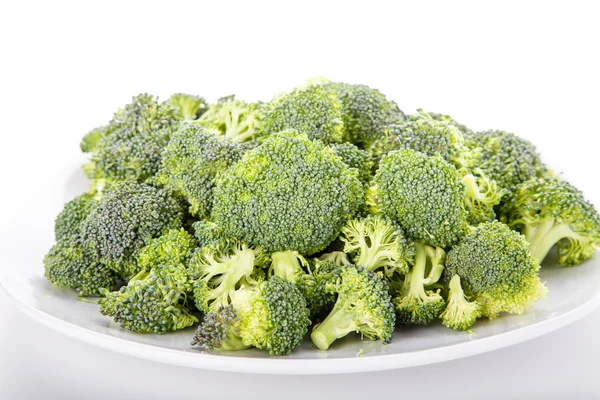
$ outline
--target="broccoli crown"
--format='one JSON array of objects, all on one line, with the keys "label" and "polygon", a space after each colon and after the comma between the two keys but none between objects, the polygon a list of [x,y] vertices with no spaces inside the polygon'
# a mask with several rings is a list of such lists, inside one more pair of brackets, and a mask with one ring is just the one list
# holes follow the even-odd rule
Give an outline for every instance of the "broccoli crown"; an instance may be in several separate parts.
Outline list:
[{"label": "broccoli crown", "polygon": [[442,318],[442,324],[452,329],[465,331],[469,331],[470,327],[474,324],[477,318],[481,317],[481,306],[475,301],[471,302],[467,300],[460,284],[460,276],[454,274],[449,283],[449,291],[446,310],[439,316]]},{"label": "broccoli crown", "polygon": [[299,290],[292,284],[277,276],[273,276],[267,281],[263,281],[255,286],[246,286],[234,292],[232,302],[240,318],[239,333],[243,343],[268,351],[271,355],[285,355],[290,353],[299,345],[311,322],[309,318],[309,311],[306,306],[306,302]]},{"label": "broccoli crown", "polygon": [[207,351],[221,350],[230,351],[241,350],[249,348],[251,346],[243,344],[239,331],[240,320],[233,305],[219,307],[217,311],[206,314],[200,325],[199,325],[191,343],[192,346],[203,346]]},{"label": "broccoli crown", "polygon": [[268,255],[259,247],[254,248],[236,240],[223,240],[216,243],[205,246],[196,250],[193,255],[187,270],[188,276],[192,286],[195,305],[199,309],[205,312],[217,311],[219,307],[231,304],[231,295],[243,285],[256,285],[261,278],[257,274],[261,267],[267,263]]},{"label": "broccoli crown", "polygon": [[178,110],[167,103],[159,103],[152,95],[142,94],[133,98],[132,102],[117,112],[109,123],[106,133],[100,138],[92,154],[92,167],[87,167],[87,171],[95,178],[130,179],[140,181],[144,181],[154,176],[159,169],[162,151],[169,141],[170,135],[176,128],[182,117]]},{"label": "broccoli crown", "polygon": [[132,181],[124,181],[117,184],[105,194],[83,222],[81,228],[83,245],[86,251],[91,251],[106,265],[124,277],[130,277],[140,270],[137,262],[137,256],[141,248],[150,243],[151,239],[158,237],[170,229],[177,229],[182,226],[183,212],[182,206],[168,191]]},{"label": "broccoli crown", "polygon": [[567,182],[552,178],[541,178],[527,181],[518,186],[513,194],[513,198],[509,206],[508,220],[510,226],[519,228],[529,242],[532,255],[541,262],[556,243],[558,249],[558,262],[563,265],[576,265],[592,257],[600,243],[600,216],[594,206],[584,198],[582,193],[576,188]]},{"label": "broccoli crown", "polygon": [[341,114],[343,123],[345,140],[349,141],[363,148],[367,148],[384,133],[385,127],[391,123],[398,122],[404,119],[404,115],[395,102],[388,100],[379,90],[371,88],[365,85],[355,85],[344,83],[337,83],[333,82],[324,85],[323,87],[334,91],[337,95],[341,104]]},{"label": "broccoli crown", "polygon": [[319,139],[326,143],[342,142],[343,127],[341,105],[334,92],[324,87],[318,86],[311,86],[301,90],[297,89],[288,94],[283,95],[273,100],[266,111],[263,120],[262,130],[264,134],[269,135],[289,129],[294,129],[312,139]]},{"label": "broccoli crown", "polygon": [[217,224],[211,221],[207,220],[201,220],[193,223],[192,227],[194,230],[194,235],[200,248],[205,246],[219,242],[225,238],[225,236]]},{"label": "broccoli crown", "polygon": [[482,306],[482,315],[494,318],[501,312],[515,313],[520,314],[528,307],[545,296],[546,290],[538,275],[539,264],[529,251],[526,238],[502,223],[495,221],[478,225],[456,246],[448,254],[444,274],[444,278],[447,283],[454,275],[459,275],[462,283],[462,289]]},{"label": "broccoli crown", "polygon": [[470,166],[475,162],[476,152],[467,148],[461,131],[455,125],[450,122],[449,117],[439,115],[436,120],[429,114],[420,109],[417,114],[411,116],[406,120],[399,123],[390,125],[382,136],[370,148],[370,155],[377,164],[387,153],[401,148],[414,150],[432,156],[438,155],[458,168]]},{"label": "broccoli crown", "polygon": [[57,217],[55,221],[55,236],[56,240],[73,235],[78,235],[80,231],[80,226],[82,222],[87,216],[96,203],[95,197],[91,194],[83,194],[65,204],[64,208]]},{"label": "broccoli crown", "polygon": [[165,102],[178,110],[184,119],[189,121],[196,120],[208,111],[209,106],[205,99],[201,97],[182,93],[175,93]]},{"label": "broccoli crown", "polygon": [[371,173],[373,163],[368,153],[365,151],[348,142],[342,143],[334,143],[330,145],[337,156],[341,158],[343,162],[352,168],[356,168],[358,172],[358,178],[363,185],[368,186],[372,178]]},{"label": "broccoli crown", "polygon": [[197,125],[183,123],[174,134],[163,152],[161,168],[156,178],[157,182],[165,186],[187,200],[190,205],[189,210],[192,215],[203,217],[209,215],[212,207],[214,182],[217,175],[240,158],[243,154],[242,150],[230,141],[216,136]]},{"label": "broccoli crown", "polygon": [[401,227],[389,219],[378,216],[369,216],[365,218],[350,220],[342,229],[341,239],[345,242],[344,252],[352,255],[354,263],[372,271],[383,269],[385,277],[390,277],[396,272],[403,274],[407,273],[414,260],[414,249],[413,244],[408,242]]},{"label": "broccoli crown", "polygon": [[336,339],[341,338],[354,331],[372,340],[381,340],[385,343],[390,342],[395,324],[395,315],[393,306],[386,282],[379,278],[372,272],[358,266],[352,266],[341,267],[339,271],[339,278],[332,282],[328,283],[328,287],[331,292],[337,293],[337,300],[332,310],[322,322],[314,327],[311,336],[313,342],[320,350],[326,350]]},{"label": "broccoli crown", "polygon": [[114,272],[83,251],[81,246],[76,237],[72,236],[65,236],[58,239],[57,243],[52,247],[44,259],[45,271],[46,278],[51,282],[57,285],[74,289],[78,291],[80,296],[98,296],[102,294],[103,289],[111,289],[115,285],[117,276]]},{"label": "broccoli crown", "polygon": [[137,333],[151,333],[162,334],[191,326],[199,320],[192,315],[184,304],[185,296],[157,274],[155,270],[150,271],[142,271],[133,277],[126,286],[121,287],[119,291],[112,292],[106,291],[103,298],[99,299],[100,310],[102,314],[113,317],[114,321],[121,324],[124,328]]},{"label": "broccoli crown", "polygon": [[[415,259],[414,266],[406,276],[399,295],[394,300],[398,322],[407,325],[424,325],[428,324],[440,316],[446,306],[445,301],[438,291],[427,290],[426,286],[436,283],[439,279],[443,271],[445,252],[439,248],[435,249],[429,246],[415,243]],[[428,263],[430,267],[428,274],[426,273],[428,269]]]},{"label": "broccoli crown", "polygon": [[545,168],[541,161],[534,145],[528,141],[513,134],[501,131],[486,131],[484,132],[478,132],[467,136],[467,145],[472,148],[478,148],[481,152],[481,159],[478,164],[485,174],[491,179],[497,182],[499,187],[513,191],[516,186],[525,181],[540,175]]},{"label": "broccoli crown", "polygon": [[222,98],[215,104],[211,106],[208,110],[198,121],[199,124],[207,129],[225,137],[235,142],[245,142],[254,139],[260,130],[265,108],[264,103],[247,103],[243,101],[236,100],[233,95]]},{"label": "broccoli crown", "polygon": [[385,156],[376,175],[377,192],[382,214],[399,223],[410,238],[429,244],[445,248],[453,245],[464,235],[467,224],[467,212],[464,204],[465,190],[456,168],[438,156],[430,157],[422,153],[409,149],[400,149]]},{"label": "broccoli crown", "polygon": [[258,147],[246,153],[241,160],[219,176],[214,193],[214,204],[212,218],[225,234],[263,247],[270,252],[293,250],[309,255],[322,250],[337,237],[343,224],[354,215],[363,200],[363,189],[357,177],[357,171],[347,166],[333,152],[331,148],[291,131],[270,136]]}]

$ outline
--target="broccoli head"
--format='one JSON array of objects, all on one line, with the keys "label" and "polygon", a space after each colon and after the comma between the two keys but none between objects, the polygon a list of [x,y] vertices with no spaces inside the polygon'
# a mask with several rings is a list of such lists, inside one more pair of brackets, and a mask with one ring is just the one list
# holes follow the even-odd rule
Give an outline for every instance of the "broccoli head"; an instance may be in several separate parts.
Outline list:
[{"label": "broccoli head", "polygon": [[84,194],[77,197],[66,204],[61,212],[57,217],[55,221],[55,236],[56,240],[66,237],[79,234],[81,222],[85,219],[97,202],[93,194]]},{"label": "broccoli head", "polygon": [[282,95],[271,102],[264,115],[262,131],[267,135],[277,133],[289,129],[293,129],[307,136],[311,139],[319,139],[326,143],[338,143],[342,141],[343,127],[341,105],[335,92],[320,86],[310,86],[302,90],[297,89],[288,94]]},{"label": "broccoli head", "polygon": [[352,255],[354,264],[361,266],[371,271],[383,269],[385,277],[391,277],[395,272],[406,274],[413,262],[414,252],[413,244],[408,242],[401,227],[387,218],[376,216],[370,216],[365,218],[350,220],[342,229],[341,239],[345,242],[344,252]]},{"label": "broccoli head", "polygon": [[381,340],[385,343],[390,342],[395,324],[395,318],[394,309],[386,282],[379,278],[372,272],[358,266],[351,265],[339,268],[339,277],[328,284],[329,290],[338,296],[335,304],[332,310],[322,322],[314,327],[311,336],[312,341],[320,350],[327,350],[335,340],[343,337],[352,332],[356,332],[372,340]]},{"label": "broccoli head", "polygon": [[91,211],[81,225],[82,241],[85,250],[93,253],[104,264],[125,278],[131,277],[140,270],[137,259],[140,249],[149,244],[152,239],[160,236],[170,229],[178,229],[182,226],[183,208],[179,201],[173,197],[169,191],[133,181],[123,181],[111,188]]},{"label": "broccoli head", "polygon": [[254,139],[258,134],[260,130],[265,107],[264,103],[247,103],[243,101],[237,100],[232,96],[221,98],[216,104],[212,105],[204,115],[199,119],[197,123],[205,128],[234,142],[245,142]]},{"label": "broccoli head", "polygon": [[242,159],[219,176],[215,187],[212,219],[226,235],[261,246],[271,252],[293,250],[309,256],[323,249],[336,238],[345,222],[355,214],[363,200],[363,190],[355,169],[350,168],[337,157],[330,148],[318,141],[314,141],[290,131],[270,136],[258,147],[245,153]]},{"label": "broccoli head", "polygon": [[481,306],[475,301],[468,301],[461,286],[459,275],[454,275],[449,282],[449,291],[446,308],[440,316],[442,319],[442,324],[452,329],[465,331],[469,331],[470,327],[474,324],[477,318],[481,317]]},{"label": "broccoli head", "polygon": [[205,99],[201,97],[182,93],[175,93],[165,102],[167,103],[179,111],[184,120],[192,121],[200,118],[208,110],[209,106]]},{"label": "broccoli head", "polygon": [[190,205],[189,210],[193,216],[205,217],[209,215],[212,207],[214,182],[217,175],[240,158],[243,153],[242,149],[226,139],[216,136],[199,126],[183,122],[173,136],[163,152],[161,167],[156,177],[156,181],[187,200]]},{"label": "broccoli head", "polygon": [[600,216],[594,206],[584,198],[582,193],[576,188],[567,182],[551,178],[541,178],[527,181],[518,186],[513,194],[513,198],[508,208],[507,221],[511,227],[516,227],[523,233],[530,244],[529,248],[533,256],[541,263],[554,245],[558,247],[558,262],[564,266],[576,265],[592,257],[600,243]]},{"label": "broccoli head", "polygon": [[207,220],[201,220],[193,223],[192,227],[194,231],[194,235],[200,248],[212,244],[214,244],[226,238],[221,230],[218,225],[211,221]]},{"label": "broccoli head", "polygon": [[365,151],[348,142],[342,143],[334,143],[330,145],[336,155],[340,157],[345,164],[352,168],[356,168],[358,172],[358,177],[363,185],[368,186],[372,180],[371,172],[373,165],[369,154]]},{"label": "broccoli head", "polygon": [[491,319],[496,317],[500,312],[506,312],[520,314],[527,308],[545,296],[547,290],[538,277],[539,263],[530,253],[528,244],[524,236],[512,230],[501,222],[495,221],[478,225],[456,246],[449,251],[444,272],[444,281],[449,282],[454,275],[460,276],[462,287],[466,295],[481,305],[481,313]]}]

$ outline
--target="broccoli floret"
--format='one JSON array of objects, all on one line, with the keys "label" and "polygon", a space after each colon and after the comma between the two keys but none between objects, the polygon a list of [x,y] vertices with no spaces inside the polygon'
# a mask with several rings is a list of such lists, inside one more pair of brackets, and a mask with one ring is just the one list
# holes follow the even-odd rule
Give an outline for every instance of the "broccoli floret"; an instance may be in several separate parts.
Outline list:
[{"label": "broccoli floret", "polygon": [[355,214],[363,200],[363,190],[355,169],[350,168],[335,155],[331,148],[291,131],[269,136],[259,147],[245,153],[242,159],[219,176],[215,187],[212,219],[226,235],[264,247],[269,252],[295,250],[305,255],[310,255],[322,250],[337,237],[344,223]]},{"label": "broccoli floret", "polygon": [[82,152],[87,153],[91,153],[95,152],[101,139],[108,133],[109,127],[107,126],[102,126],[92,130],[85,135],[82,139],[80,146]]},{"label": "broccoli floret", "polygon": [[342,143],[334,143],[330,145],[333,149],[335,154],[340,157],[345,164],[352,168],[356,168],[358,171],[358,178],[365,187],[369,185],[372,178],[371,173],[373,163],[368,153],[365,151],[348,142]]},{"label": "broccoli floret", "polygon": [[423,325],[429,324],[443,312],[445,307],[445,301],[438,290],[427,290],[425,287],[436,283],[442,274],[446,253],[440,248],[434,248],[430,246],[415,242],[415,259],[413,268],[406,274],[404,283],[401,290],[400,296],[394,299],[398,321],[399,323],[408,325],[412,324]]},{"label": "broccoli floret", "polygon": [[243,349],[251,346],[268,351],[272,355],[285,355],[291,353],[300,343],[310,324],[306,302],[297,288],[292,284],[274,275],[267,281],[263,281],[251,286],[245,286],[232,293],[232,305],[221,307],[215,312],[208,314],[203,323],[199,327],[192,344],[204,346],[208,349],[231,350]]},{"label": "broccoli floret", "polygon": [[117,275],[111,270],[84,251],[76,236],[65,236],[58,239],[57,243],[52,247],[44,259],[45,271],[45,277],[51,282],[59,286],[63,286],[77,290],[80,296],[98,296],[102,294],[103,289],[112,289],[116,282]]},{"label": "broccoli floret", "polygon": [[331,252],[325,253],[319,256],[317,260],[328,262],[336,266],[341,267],[346,266],[351,264],[350,260],[348,256],[345,252],[341,251],[333,251]]},{"label": "broccoli floret", "polygon": [[360,147],[365,149],[369,148],[374,141],[381,137],[385,129],[389,124],[403,120],[405,117],[395,102],[388,100],[379,90],[371,88],[365,85],[356,85],[332,82],[322,87],[335,91],[341,103],[341,113],[344,130],[344,139],[353,143]]},{"label": "broccoli floret", "polygon": [[503,196],[507,194],[508,190],[499,188],[495,181],[491,180],[484,174],[482,170],[478,168],[474,168],[471,173],[466,173],[464,169],[459,170],[462,176],[461,181],[465,188],[465,206],[468,212],[468,222],[473,225],[476,225],[483,222],[490,222],[496,218],[496,214],[494,207],[500,204]]},{"label": "broccoli floret", "polygon": [[207,245],[195,251],[187,270],[192,289],[196,307],[206,313],[218,311],[219,307],[231,304],[231,294],[243,285],[256,285],[258,281],[257,273],[259,269],[268,263],[268,256],[260,247],[251,247],[237,240],[223,240],[213,244]]},{"label": "broccoli floret", "polygon": [[73,235],[79,235],[81,222],[85,219],[97,202],[95,198],[92,194],[84,194],[77,197],[66,204],[61,212],[57,217],[55,221],[55,238],[56,240]]},{"label": "broccoli floret", "polygon": [[195,222],[192,226],[194,230],[194,235],[198,243],[198,247],[203,247],[212,244],[214,244],[226,238],[221,230],[218,225],[211,221],[207,220],[201,220]]},{"label": "broccoli floret", "polygon": [[153,238],[157,238],[170,229],[178,229],[182,226],[183,212],[183,207],[168,191],[132,181],[122,181],[109,190],[88,215],[81,225],[82,241],[85,250],[93,253],[104,264],[125,278],[131,277],[140,270],[137,260],[139,250],[150,243]]},{"label": "broccoli floret", "polygon": [[266,111],[263,121],[263,133],[268,135],[291,129],[306,135],[311,139],[319,139],[326,143],[338,143],[342,141],[343,127],[341,105],[335,92],[320,86],[311,86],[301,90],[297,89],[288,94],[283,95],[273,100]]},{"label": "broccoli floret", "polygon": [[440,316],[442,319],[442,324],[452,329],[465,331],[469,331],[470,327],[474,324],[477,318],[481,317],[481,307],[476,301],[468,301],[461,286],[459,275],[454,275],[449,283],[449,291],[446,308]]},{"label": "broccoli floret", "polygon": [[130,179],[144,182],[154,176],[160,167],[161,155],[163,149],[169,141],[170,137],[182,118],[178,110],[167,103],[159,103],[152,95],[142,94],[133,98],[132,102],[117,112],[109,123],[106,132],[98,141],[92,153],[91,163],[85,167],[86,172],[94,179],[104,178],[113,179]]},{"label": "broccoli floret", "polygon": [[247,103],[243,101],[237,100],[232,96],[221,98],[216,104],[212,105],[204,115],[198,120],[198,124],[225,137],[234,142],[245,142],[254,139],[260,131],[261,123],[266,106],[262,103]]},{"label": "broccoli floret", "polygon": [[518,186],[514,193],[514,198],[509,207],[510,211],[506,219],[510,226],[518,228],[526,237],[532,255],[541,263],[554,245],[557,244],[559,264],[567,266],[576,265],[592,257],[600,243],[600,216],[594,206],[584,198],[580,191],[567,182],[550,178],[530,180]]},{"label": "broccoli floret", "polygon": [[[132,277],[129,282],[118,291],[113,292],[105,291],[103,298],[99,299],[100,311],[104,315],[113,317],[114,321],[121,324],[124,328],[137,333],[153,333],[160,334],[185,328],[194,324],[199,319],[192,315],[185,305],[185,295],[177,289],[178,283],[172,279],[164,279],[154,270],[146,271],[144,270]],[[166,278],[172,278],[168,274]]]},{"label": "broccoli floret", "polygon": [[182,93],[175,93],[165,102],[177,109],[185,120],[191,121],[199,119],[201,116],[207,112],[209,106],[205,99],[201,97]]},{"label": "broccoli floret", "polygon": [[538,276],[539,264],[529,251],[528,244],[524,236],[514,231],[502,223],[495,221],[478,225],[456,246],[449,251],[444,272],[444,279],[447,283],[455,275],[460,275],[462,287],[466,295],[481,305],[481,314],[491,319],[496,317],[500,312],[506,312],[520,314],[527,308],[545,296],[547,290]]},{"label": "broccoli floret", "polygon": [[519,184],[536,177],[545,174],[546,168],[541,161],[534,145],[528,141],[513,134],[501,131],[486,131],[467,135],[467,144],[472,148],[478,148],[481,152],[481,158],[478,165],[488,178],[496,182],[500,188],[505,189],[512,192]]},{"label": "broccoli floret", "polygon": [[376,175],[377,193],[383,215],[399,223],[410,238],[444,248],[451,246],[459,241],[464,234],[467,226],[467,211],[465,207],[465,188],[455,167],[448,163],[439,156],[429,157],[425,154],[408,149],[400,149],[385,156]]},{"label": "broccoli floret", "polygon": [[353,262],[371,271],[383,269],[385,277],[391,277],[395,272],[406,274],[413,262],[414,250],[412,243],[408,243],[401,227],[388,219],[376,216],[370,216],[363,219],[355,219],[348,222],[342,229],[341,239],[345,242],[344,252],[352,255]]},{"label": "broccoli floret", "polygon": [[322,322],[314,327],[311,336],[312,341],[320,350],[327,350],[335,340],[341,338],[354,331],[372,340],[381,340],[385,343],[390,342],[395,324],[394,308],[388,290],[387,284],[372,272],[358,266],[347,266],[339,269],[339,278],[329,284],[329,289],[338,295],[337,300],[332,310]]},{"label": "broccoli floret", "polygon": [[448,115],[433,112],[429,112],[426,114],[429,114],[433,119],[448,122],[457,127],[462,133],[462,134],[467,136],[473,134],[473,131],[465,125],[458,122]]},{"label": "broccoli floret", "polygon": [[240,158],[243,153],[241,149],[226,139],[214,135],[197,125],[182,123],[179,128],[173,135],[163,153],[160,171],[156,177],[156,181],[186,199],[190,205],[189,210],[192,215],[200,217],[205,217],[209,215],[212,207],[214,182],[217,174],[224,170]]}]

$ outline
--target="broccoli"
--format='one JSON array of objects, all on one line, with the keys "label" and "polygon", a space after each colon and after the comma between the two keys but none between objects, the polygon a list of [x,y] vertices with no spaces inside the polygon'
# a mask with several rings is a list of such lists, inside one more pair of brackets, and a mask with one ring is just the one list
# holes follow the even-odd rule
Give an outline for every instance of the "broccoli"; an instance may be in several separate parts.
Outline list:
[{"label": "broccoli", "polygon": [[182,116],[184,120],[192,121],[198,119],[207,112],[209,106],[204,98],[197,96],[180,93],[175,93],[165,102],[178,110]]},{"label": "broccoli", "polygon": [[449,291],[446,309],[442,313],[440,316],[442,319],[442,324],[452,329],[465,331],[469,331],[470,327],[474,324],[477,318],[481,317],[481,307],[477,302],[473,301],[472,302],[468,301],[461,286],[459,275],[454,275],[449,282]]},{"label": "broccoli", "polygon": [[481,314],[490,318],[494,318],[501,312],[506,312],[520,314],[527,308],[545,296],[547,290],[538,276],[539,264],[529,251],[529,247],[525,237],[511,229],[501,222],[495,221],[478,225],[456,246],[448,252],[444,273],[444,281],[449,282],[454,275],[460,276],[462,288],[467,296],[481,305]]},{"label": "broccoli", "polygon": [[395,324],[394,308],[388,290],[387,284],[372,272],[358,266],[348,266],[340,268],[339,278],[328,284],[329,290],[338,295],[337,300],[332,310],[322,322],[314,327],[311,336],[313,342],[320,350],[327,350],[335,340],[341,338],[354,331],[372,340],[382,340],[385,344],[391,340]]},{"label": "broccoli", "polygon": [[204,217],[209,216],[212,206],[212,195],[216,176],[240,158],[243,154],[242,150],[226,139],[215,136],[200,126],[187,123],[182,123],[179,128],[172,136],[171,140],[163,152],[161,167],[156,177],[156,182],[166,187],[187,200],[190,205],[189,211],[193,216]]},{"label": "broccoli", "polygon": [[341,113],[344,130],[344,140],[349,141],[362,148],[366,149],[370,147],[372,143],[382,135],[385,129],[389,124],[401,121],[406,118],[395,102],[388,100],[379,90],[371,88],[365,85],[355,85],[344,83],[332,82],[323,86],[324,88],[335,91],[341,103]]},{"label": "broccoli", "polygon": [[313,141],[292,131],[269,136],[259,147],[245,153],[242,159],[220,175],[217,180],[214,196],[212,219],[226,235],[263,247],[270,252],[293,250],[305,255],[310,255],[326,248],[338,235],[345,222],[355,214],[363,200],[363,190],[355,169],[350,168],[334,155],[332,149],[317,141]]},{"label": "broccoli", "polygon": [[177,229],[182,226],[183,208],[179,201],[174,198],[166,189],[158,189],[148,185],[131,181],[123,181],[111,188],[91,211],[81,225],[82,242],[85,251],[92,252],[104,264],[125,278],[135,275],[140,269],[136,259],[140,249],[148,244],[153,238],[157,238],[170,229]]},{"label": "broccoli", "polygon": [[95,152],[101,139],[108,133],[109,127],[105,125],[105,126],[98,127],[92,130],[85,135],[82,139],[80,146],[82,152],[87,153],[91,153]]},{"label": "broccoli", "polygon": [[399,323],[407,325],[413,324],[422,325],[429,324],[443,312],[446,304],[439,291],[429,290],[425,287],[436,283],[442,275],[446,253],[443,249],[430,246],[415,242],[415,259],[413,268],[406,274],[404,283],[398,297],[394,298],[394,302]]},{"label": "broccoli", "polygon": [[406,274],[413,262],[414,250],[412,243],[408,243],[401,227],[388,219],[376,216],[370,216],[363,219],[350,220],[342,229],[341,239],[345,242],[344,252],[352,255],[354,263],[372,271],[383,268],[385,277],[391,277],[395,272]]},{"label": "broccoli", "polygon": [[194,231],[194,235],[198,243],[198,247],[203,247],[212,244],[214,244],[226,238],[220,229],[217,224],[208,220],[201,220],[193,223],[192,227]]},{"label": "broccoli", "polygon": [[326,143],[338,143],[342,141],[343,127],[341,105],[335,93],[329,89],[319,86],[311,86],[301,90],[297,89],[273,100],[265,112],[262,129],[264,135],[269,135],[290,129],[296,130],[312,139],[319,139]]},{"label": "broccoli", "polygon": [[159,275],[155,269],[149,271],[143,270],[131,278],[126,286],[121,287],[119,291],[112,292],[104,290],[104,297],[99,299],[100,311],[104,315],[113,317],[114,321],[120,323],[124,328],[137,333],[151,333],[162,334],[191,326],[199,320],[188,310],[185,304],[185,295],[176,288],[182,286],[168,274],[163,278]]},{"label": "broccoli", "polygon": [[600,216],[592,204],[584,199],[583,194],[577,189],[567,182],[551,178],[541,178],[527,181],[518,186],[514,193],[514,198],[509,207],[509,211],[506,219],[510,226],[518,228],[526,237],[532,255],[541,263],[554,245],[558,248],[558,263],[565,266],[576,265],[592,257],[600,243]]},{"label": "broccoli", "polygon": [[373,164],[368,153],[365,151],[348,142],[343,143],[334,143],[330,145],[336,155],[340,157],[345,164],[352,168],[356,168],[358,171],[358,177],[361,183],[367,188],[372,178],[371,172]]},{"label": "broccoli", "polygon": [[[91,162],[83,168],[90,177],[96,179],[102,178],[119,180],[126,179],[145,181],[153,177],[159,169],[162,151],[169,141],[171,134],[177,127],[182,117],[178,110],[167,103],[159,103],[152,95],[142,94],[133,98],[132,102],[117,112],[109,123],[104,133],[93,147]],[[94,141],[86,137],[85,142]]]},{"label": "broccoli", "polygon": [[59,286],[63,286],[77,290],[80,296],[97,296],[101,295],[104,289],[112,289],[116,283],[117,275],[111,270],[84,251],[76,236],[62,236],[50,250],[44,259],[45,271],[45,277],[51,282]]},{"label": "broccoli", "polygon": [[345,252],[341,251],[333,251],[331,252],[322,254],[318,258],[319,261],[323,261],[328,262],[336,266],[341,267],[346,266],[351,264],[348,256]]},{"label": "broccoli", "polygon": [[258,134],[260,130],[265,107],[263,103],[247,103],[243,101],[236,100],[233,95],[222,98],[215,104],[211,106],[208,110],[197,122],[200,125],[211,131],[215,132],[234,142],[245,142],[254,139]]},{"label": "broccoli", "polygon": [[251,247],[246,244],[236,240],[230,239],[211,244],[198,249],[194,252],[187,271],[189,280],[191,283],[195,305],[200,310],[206,312],[218,310],[220,306],[225,306],[231,303],[232,293],[244,285],[256,285],[260,276],[260,268],[268,263],[268,256],[260,247]]},{"label": "broccoli", "polygon": [[310,324],[306,302],[297,288],[292,284],[274,275],[267,281],[259,281],[256,285],[244,286],[232,293],[232,301],[231,305],[221,307],[207,315],[195,334],[192,345],[204,346],[208,349],[231,350],[243,349],[251,346],[268,351],[272,355],[285,355],[291,353],[300,343]]},{"label": "broccoli", "polygon": [[60,214],[56,217],[55,224],[55,238],[56,240],[73,235],[78,235],[80,231],[80,226],[83,220],[85,219],[97,202],[94,196],[86,193],[75,198],[66,204]]},{"label": "broccoli", "polygon": [[473,131],[465,125],[458,122],[448,115],[433,112],[429,112],[426,114],[428,114],[435,120],[445,121],[455,126],[461,131],[463,135],[468,136],[473,134]]}]

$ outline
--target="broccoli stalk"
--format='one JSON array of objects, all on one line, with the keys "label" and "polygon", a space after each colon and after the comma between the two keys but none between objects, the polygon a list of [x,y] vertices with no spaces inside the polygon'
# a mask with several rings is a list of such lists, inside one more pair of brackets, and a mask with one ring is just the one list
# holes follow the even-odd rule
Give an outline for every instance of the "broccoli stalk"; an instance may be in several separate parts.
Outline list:
[{"label": "broccoli stalk", "polygon": [[351,264],[347,254],[342,251],[334,251],[327,253],[325,253],[318,257],[318,260],[323,261],[329,262],[336,266],[341,267],[346,266]]},{"label": "broccoli stalk", "polygon": [[278,276],[291,283],[296,283],[299,275],[305,274],[304,268],[308,268],[308,261],[296,251],[282,251],[280,252],[276,252],[271,255],[272,264],[270,272],[274,275]]},{"label": "broccoli stalk", "polygon": [[449,286],[449,292],[447,306],[443,313],[439,316],[442,318],[442,324],[452,329],[465,331],[469,331],[470,327],[474,324],[477,318],[481,317],[481,306],[475,301],[470,302],[466,298],[460,283],[460,275],[454,275],[450,281]]}]

